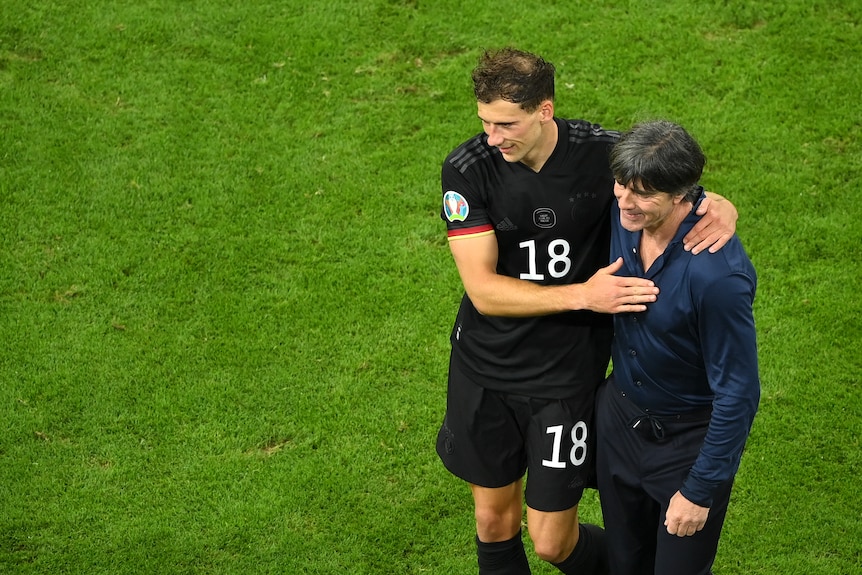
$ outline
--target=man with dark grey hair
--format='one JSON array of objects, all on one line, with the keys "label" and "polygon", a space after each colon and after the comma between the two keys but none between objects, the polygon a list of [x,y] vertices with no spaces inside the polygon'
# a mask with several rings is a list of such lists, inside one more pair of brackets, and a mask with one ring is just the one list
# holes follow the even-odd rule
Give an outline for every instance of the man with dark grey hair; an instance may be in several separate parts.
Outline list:
[{"label": "man with dark grey hair", "polygon": [[612,220],[611,260],[623,263],[618,274],[652,280],[662,293],[643,313],[614,314],[613,372],[599,392],[597,403],[597,473],[612,575],[707,575],[711,572],[733,482],[758,404],[760,393],[756,341],[752,307],[756,286],[756,273],[736,234],[721,251],[694,256],[683,249],[683,238],[699,219],[695,211],[705,196],[698,183],[706,161],[699,145],[681,126],[665,121],[642,123],[620,137],[610,155],[616,200]]}]

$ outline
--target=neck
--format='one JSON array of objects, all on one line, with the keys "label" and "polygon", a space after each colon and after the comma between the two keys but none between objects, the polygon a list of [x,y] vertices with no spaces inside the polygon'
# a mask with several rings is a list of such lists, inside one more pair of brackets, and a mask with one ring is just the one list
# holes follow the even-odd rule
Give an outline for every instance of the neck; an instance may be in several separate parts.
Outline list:
[{"label": "neck", "polygon": [[655,228],[643,228],[640,244],[640,251],[644,269],[648,270],[652,263],[663,253],[675,236],[680,226],[693,207],[690,202],[682,201],[674,207],[673,211]]},{"label": "neck", "polygon": [[558,139],[558,128],[556,123],[552,117],[547,121],[542,122],[541,127],[542,133],[539,142],[531,155],[522,159],[522,163],[536,172],[540,171],[555,149]]}]

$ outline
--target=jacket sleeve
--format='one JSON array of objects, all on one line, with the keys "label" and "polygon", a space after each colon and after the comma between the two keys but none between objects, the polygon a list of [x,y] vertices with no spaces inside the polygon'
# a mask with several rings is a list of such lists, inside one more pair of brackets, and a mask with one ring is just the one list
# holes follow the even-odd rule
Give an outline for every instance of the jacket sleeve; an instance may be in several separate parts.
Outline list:
[{"label": "jacket sleeve", "polygon": [[709,384],[714,394],[712,416],[702,448],[680,491],[690,501],[706,507],[711,506],[714,492],[722,484],[734,477],[759,404],[760,392],[755,328],[752,307],[756,285],[756,280],[752,267],[750,273],[740,272],[731,273],[698,290],[698,329]]}]

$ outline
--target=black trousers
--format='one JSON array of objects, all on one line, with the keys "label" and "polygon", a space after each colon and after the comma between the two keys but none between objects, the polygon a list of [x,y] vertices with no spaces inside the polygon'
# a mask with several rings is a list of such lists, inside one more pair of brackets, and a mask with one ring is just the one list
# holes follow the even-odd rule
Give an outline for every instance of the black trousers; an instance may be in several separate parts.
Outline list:
[{"label": "black trousers", "polygon": [[709,413],[651,419],[620,392],[611,378],[600,390],[597,400],[597,466],[599,490],[609,550],[610,571],[611,575],[708,575],[713,564],[732,486],[732,479],[723,484],[715,496],[704,529],[692,536],[684,537],[669,534],[663,524],[670,499],[681,487],[699,453],[709,422]]}]

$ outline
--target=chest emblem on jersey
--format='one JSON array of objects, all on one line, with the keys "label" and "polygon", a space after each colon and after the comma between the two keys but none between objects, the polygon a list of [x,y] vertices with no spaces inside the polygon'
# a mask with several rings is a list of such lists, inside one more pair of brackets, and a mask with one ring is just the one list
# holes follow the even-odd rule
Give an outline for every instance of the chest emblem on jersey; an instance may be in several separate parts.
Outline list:
[{"label": "chest emblem on jersey", "polygon": [[458,221],[464,221],[467,217],[469,213],[469,205],[463,196],[456,192],[450,190],[445,193],[443,199],[443,207],[446,218],[451,222]]},{"label": "chest emblem on jersey", "polygon": [[540,228],[553,228],[556,224],[556,213],[550,208],[539,208],[534,211],[533,216],[534,224]]}]

